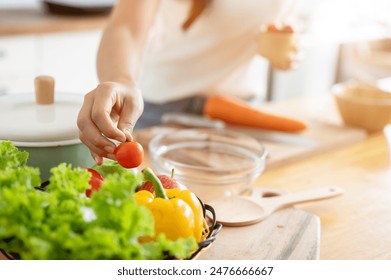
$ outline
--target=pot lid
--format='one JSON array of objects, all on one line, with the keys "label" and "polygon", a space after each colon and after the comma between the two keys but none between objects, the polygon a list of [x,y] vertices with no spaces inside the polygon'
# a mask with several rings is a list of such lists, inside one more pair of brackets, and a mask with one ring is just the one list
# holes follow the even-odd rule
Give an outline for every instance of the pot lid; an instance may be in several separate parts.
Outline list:
[{"label": "pot lid", "polygon": [[0,139],[5,140],[29,142],[45,142],[78,139],[77,117],[83,102],[83,96],[75,94],[57,94],[54,98],[54,80],[46,76],[44,77],[37,77],[35,82],[36,94],[19,94],[4,96],[0,97]]}]

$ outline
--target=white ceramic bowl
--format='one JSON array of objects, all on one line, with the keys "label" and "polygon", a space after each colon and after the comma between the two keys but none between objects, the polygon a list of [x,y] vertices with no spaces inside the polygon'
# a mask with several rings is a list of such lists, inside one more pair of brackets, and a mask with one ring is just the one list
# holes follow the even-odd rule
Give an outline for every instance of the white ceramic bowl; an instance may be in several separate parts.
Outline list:
[{"label": "white ceramic bowl", "polygon": [[264,170],[267,153],[261,143],[251,137],[237,133],[231,132],[221,129],[186,129],[155,136],[150,142],[149,147],[152,165],[158,174],[171,174],[172,169],[174,169],[174,178],[193,192],[202,200],[206,202],[225,196],[236,195],[242,193],[251,188],[253,183]]}]

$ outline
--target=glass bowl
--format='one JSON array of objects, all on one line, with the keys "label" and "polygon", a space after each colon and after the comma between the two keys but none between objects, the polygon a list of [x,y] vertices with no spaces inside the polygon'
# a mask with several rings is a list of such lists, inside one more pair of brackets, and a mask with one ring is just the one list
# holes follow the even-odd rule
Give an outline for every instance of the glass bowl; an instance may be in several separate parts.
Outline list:
[{"label": "glass bowl", "polygon": [[180,183],[196,194],[201,200],[208,202],[226,196],[231,196],[240,194],[245,192],[251,188],[253,183],[264,170],[267,154],[265,149],[262,144],[255,139],[246,135],[222,129],[184,129],[155,136],[149,143],[149,148],[152,166],[158,174],[164,174],[169,175],[174,169],[174,178]]}]

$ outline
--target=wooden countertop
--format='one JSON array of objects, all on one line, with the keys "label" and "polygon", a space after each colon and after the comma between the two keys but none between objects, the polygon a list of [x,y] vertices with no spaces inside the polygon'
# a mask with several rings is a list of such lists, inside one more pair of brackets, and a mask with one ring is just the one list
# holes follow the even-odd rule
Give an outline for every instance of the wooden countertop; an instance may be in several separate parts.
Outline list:
[{"label": "wooden countertop", "polygon": [[319,216],[321,223],[321,239],[320,259],[337,260],[352,260],[391,259],[391,225],[390,221],[391,215],[391,183],[390,144],[384,134],[380,133],[369,137],[360,143],[300,161],[294,164],[289,165],[266,172],[258,179],[256,185],[292,191],[298,191],[323,186],[334,185],[344,189],[345,193],[342,197],[320,203],[303,204],[300,208]]},{"label": "wooden countertop", "polygon": [[101,29],[105,25],[108,15],[102,15],[80,16],[56,15],[47,13],[43,8],[31,8],[27,9],[0,9],[0,36],[21,35],[39,34],[53,32],[84,31],[82,30]]},{"label": "wooden countertop", "polygon": [[[391,185],[391,124],[382,132],[369,135],[360,141],[306,158],[302,158],[294,162],[268,170],[261,175],[254,186],[273,188],[288,191],[300,191],[320,187],[333,185],[345,189],[345,194],[340,197],[326,201],[303,204],[295,207],[317,215],[320,219],[321,225],[320,250],[320,259],[329,260],[371,260],[380,259],[387,260],[391,259]],[[331,123],[342,124],[341,120],[333,104],[331,96],[319,96],[312,98],[301,98],[272,105],[281,112],[311,112],[311,116],[316,119]],[[330,139],[337,135],[329,135]]]}]

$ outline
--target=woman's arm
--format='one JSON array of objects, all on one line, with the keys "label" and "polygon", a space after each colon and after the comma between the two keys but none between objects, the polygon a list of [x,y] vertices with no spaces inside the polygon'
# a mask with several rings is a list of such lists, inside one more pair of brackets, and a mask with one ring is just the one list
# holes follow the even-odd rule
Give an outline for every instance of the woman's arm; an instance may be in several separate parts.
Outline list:
[{"label": "woman's arm", "polygon": [[121,81],[134,83],[134,78],[137,73],[141,56],[148,36],[149,28],[153,25],[159,5],[159,0],[149,0],[145,1],[135,0],[119,0],[113,11],[108,24],[103,34],[98,53],[97,67],[98,69],[98,75],[100,82],[111,81]]},{"label": "woman's arm", "polygon": [[99,48],[97,62],[98,77],[100,82],[98,86],[86,95],[78,118],[79,136],[81,140],[90,150],[93,157],[98,164],[102,163],[103,157],[114,158],[113,152],[116,145],[107,138],[115,139],[122,142],[132,139],[131,133],[137,120],[143,111],[143,102],[141,94],[135,82],[141,56],[148,37],[148,33],[154,21],[159,5],[159,0],[119,0],[113,10],[107,26],[104,31]]}]

